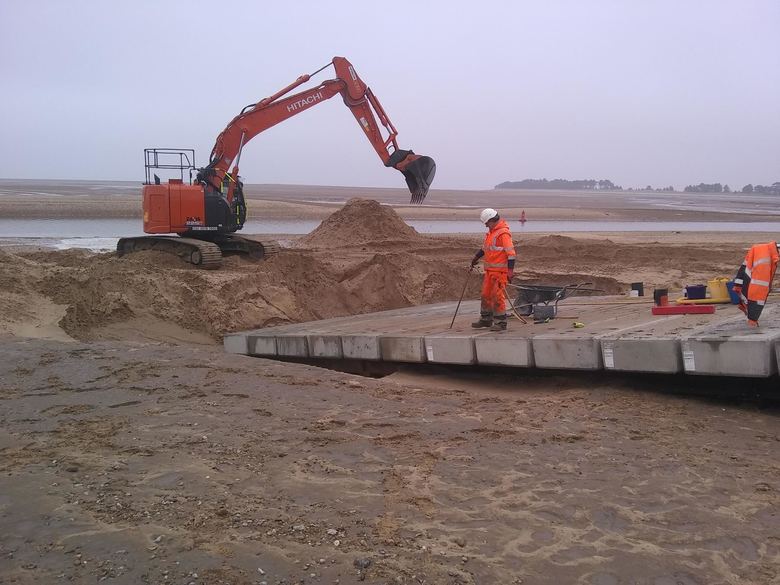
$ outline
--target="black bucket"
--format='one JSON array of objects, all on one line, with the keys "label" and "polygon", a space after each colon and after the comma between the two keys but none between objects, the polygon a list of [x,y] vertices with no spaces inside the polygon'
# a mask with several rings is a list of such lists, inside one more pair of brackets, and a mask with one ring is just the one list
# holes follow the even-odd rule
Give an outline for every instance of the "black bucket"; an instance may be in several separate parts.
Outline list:
[{"label": "black bucket", "polygon": [[411,194],[410,204],[419,204],[423,202],[428,192],[435,175],[436,167],[434,160],[430,157],[426,156],[420,156],[405,167],[402,171]]},{"label": "black bucket", "polygon": [[631,283],[631,288],[632,292],[634,290],[638,292],[638,296],[642,297],[643,295],[644,297],[644,292],[643,283],[641,282],[634,282],[636,283]]},{"label": "black bucket", "polygon": [[668,289],[654,289],[654,304],[657,306],[664,306],[668,305]]}]

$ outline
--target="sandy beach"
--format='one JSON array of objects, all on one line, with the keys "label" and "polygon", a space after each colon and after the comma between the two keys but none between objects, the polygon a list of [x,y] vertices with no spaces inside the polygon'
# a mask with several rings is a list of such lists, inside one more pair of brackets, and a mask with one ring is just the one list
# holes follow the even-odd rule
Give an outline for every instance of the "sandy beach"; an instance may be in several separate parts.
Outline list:
[{"label": "sandy beach", "polygon": [[[780,412],[771,387],[759,384],[760,396],[676,378],[402,368],[383,377],[367,377],[315,367],[225,354],[219,342],[226,332],[458,299],[479,235],[431,236],[408,231],[400,218],[473,218],[482,198],[473,195],[434,193],[430,207],[343,204],[353,196],[397,204],[401,190],[267,187],[250,195],[250,211],[267,217],[323,219],[340,210],[342,221],[292,241],[281,253],[259,263],[229,256],[220,270],[203,271],[155,251],[119,258],[113,253],[42,249],[6,242],[0,253],[0,583],[79,583],[288,584],[297,583],[687,585],[776,583],[780,568]],[[517,242],[523,281],[540,283],[592,282],[606,294],[627,294],[631,282],[673,289],[719,276],[732,277],[750,243],[774,239],[773,233],[524,234]],[[137,193],[117,193],[115,184],[86,193],[81,185],[2,182],[0,217],[96,217],[134,217],[140,206]],[[555,218],[617,217],[634,220],[705,215],[687,210],[633,209],[607,197],[568,209],[564,195],[533,207],[522,200],[508,210]],[[756,215],[710,212],[716,217],[745,221]],[[478,298],[478,284],[473,281],[465,297]],[[371,232],[361,231],[370,213]]]}]

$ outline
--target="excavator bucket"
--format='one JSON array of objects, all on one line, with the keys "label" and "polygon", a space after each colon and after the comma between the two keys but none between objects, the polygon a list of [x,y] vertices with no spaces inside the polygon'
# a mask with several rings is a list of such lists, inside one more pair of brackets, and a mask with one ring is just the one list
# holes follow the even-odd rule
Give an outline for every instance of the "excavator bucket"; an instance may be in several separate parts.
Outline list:
[{"label": "excavator bucket", "polygon": [[404,167],[402,171],[411,194],[410,204],[421,204],[425,198],[427,194],[435,175],[436,165],[433,159],[427,156],[420,156]]}]

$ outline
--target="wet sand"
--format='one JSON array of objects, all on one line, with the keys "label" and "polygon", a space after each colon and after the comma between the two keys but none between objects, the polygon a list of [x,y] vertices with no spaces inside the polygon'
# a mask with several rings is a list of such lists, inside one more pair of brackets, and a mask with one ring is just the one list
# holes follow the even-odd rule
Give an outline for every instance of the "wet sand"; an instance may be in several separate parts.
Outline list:
[{"label": "wet sand", "polygon": [[756,406],[660,393],[680,390],[681,381],[655,385],[629,378],[543,375],[495,376],[407,372],[375,380],[299,365],[226,355],[217,348],[127,344],[65,344],[53,341],[7,340],[0,344],[3,410],[0,421],[2,522],[0,579],[8,583],[107,582],[122,583],[399,583],[650,584],[775,583],[780,556],[778,532],[778,412]]}]

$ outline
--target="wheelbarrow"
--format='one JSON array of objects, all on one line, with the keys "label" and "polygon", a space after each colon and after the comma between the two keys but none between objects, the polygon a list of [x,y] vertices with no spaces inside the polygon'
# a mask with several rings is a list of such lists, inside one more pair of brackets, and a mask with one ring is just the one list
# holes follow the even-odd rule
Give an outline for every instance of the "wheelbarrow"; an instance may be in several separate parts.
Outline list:
[{"label": "wheelbarrow", "polygon": [[543,321],[557,317],[557,306],[559,302],[570,296],[586,292],[603,292],[602,289],[585,288],[594,283],[582,283],[563,286],[512,284],[506,285],[517,290],[517,296],[515,302],[515,308],[521,316],[534,316],[534,321]]}]

